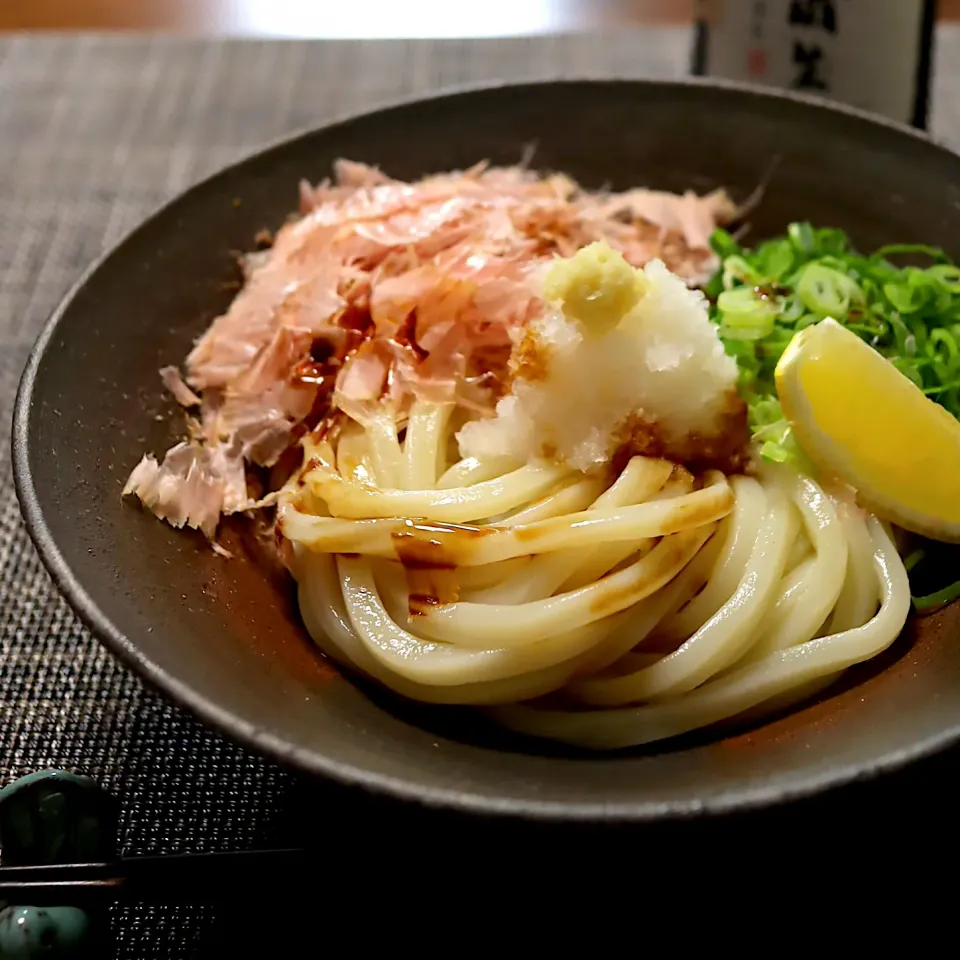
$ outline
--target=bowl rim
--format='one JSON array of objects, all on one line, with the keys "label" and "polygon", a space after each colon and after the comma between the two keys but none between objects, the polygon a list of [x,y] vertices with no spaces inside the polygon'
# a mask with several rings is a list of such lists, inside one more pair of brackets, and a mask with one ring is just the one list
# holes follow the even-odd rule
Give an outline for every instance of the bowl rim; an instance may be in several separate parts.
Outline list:
[{"label": "bowl rim", "polygon": [[14,485],[26,529],[56,587],[91,633],[122,663],[157,692],[233,742],[295,770],[383,796],[440,810],[559,823],[646,823],[752,811],[801,799],[892,771],[960,742],[960,717],[955,724],[906,747],[883,753],[870,762],[840,764],[823,773],[784,783],[772,780],[726,790],[708,800],[620,801],[615,803],[500,798],[450,787],[426,787],[408,778],[372,772],[354,764],[331,759],[308,747],[295,746],[222,707],[141,653],[135,640],[117,628],[81,584],[64,557],[44,517],[30,467],[30,424],[37,375],[51,340],[79,292],[122,246],[173,206],[183,202],[232,169],[286,147],[303,138],[360,120],[422,104],[511,89],[534,89],[561,86],[634,86],[729,92],[774,101],[788,101],[871,124],[939,149],[960,162],[960,153],[931,133],[824,97],[742,82],[690,76],[666,79],[613,77],[591,74],[566,77],[453,85],[418,94],[381,101],[365,108],[342,113],[325,122],[309,124],[249,149],[163,200],[83,270],[48,317],[31,348],[20,379],[13,410],[11,442]]}]

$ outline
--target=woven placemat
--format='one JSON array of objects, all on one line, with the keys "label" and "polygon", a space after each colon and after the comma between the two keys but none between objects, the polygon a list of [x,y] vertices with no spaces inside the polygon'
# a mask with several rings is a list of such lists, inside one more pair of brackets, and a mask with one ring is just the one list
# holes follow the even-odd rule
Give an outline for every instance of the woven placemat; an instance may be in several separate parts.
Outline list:
[{"label": "woven placemat", "polygon": [[[59,298],[88,263],[163,200],[198,178],[278,135],[387,100],[435,88],[488,79],[564,76],[674,76],[686,69],[691,36],[683,29],[649,29],[599,36],[490,41],[289,42],[199,41],[166,38],[33,36],[0,38],[0,785],[24,773],[52,765],[90,774],[122,799],[121,842],[126,853],[239,849],[299,843],[307,820],[364,816],[363,800],[310,784],[219,738],[152,693],[100,648],[53,589],[23,529],[12,487],[8,444],[10,413],[17,381],[31,343]],[[188,908],[122,907],[112,914],[117,958],[206,957],[223,950],[228,934],[255,924],[213,901],[209,904]],[[933,127],[946,139],[960,137],[960,34],[944,29],[939,36]],[[421,820],[417,831],[441,830],[439,819]]]}]

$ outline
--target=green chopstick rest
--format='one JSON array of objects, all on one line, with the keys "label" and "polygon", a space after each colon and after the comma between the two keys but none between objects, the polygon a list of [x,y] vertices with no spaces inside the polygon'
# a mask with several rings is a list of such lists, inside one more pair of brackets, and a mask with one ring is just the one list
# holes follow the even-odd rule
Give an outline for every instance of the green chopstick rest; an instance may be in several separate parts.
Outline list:
[{"label": "green chopstick rest", "polygon": [[93,953],[93,935],[90,918],[84,910],[76,907],[45,907],[9,906],[0,911],[0,957],[5,960],[58,960],[62,958],[94,958],[101,954]]},{"label": "green chopstick rest", "polygon": [[[117,805],[115,799],[91,779],[64,771],[46,770],[24,776],[0,790],[0,853],[4,867],[102,862],[117,859]],[[83,905],[39,904],[35,905],[0,904],[0,960],[65,960],[72,957],[93,960],[105,954],[108,923],[105,909],[90,909]]]}]

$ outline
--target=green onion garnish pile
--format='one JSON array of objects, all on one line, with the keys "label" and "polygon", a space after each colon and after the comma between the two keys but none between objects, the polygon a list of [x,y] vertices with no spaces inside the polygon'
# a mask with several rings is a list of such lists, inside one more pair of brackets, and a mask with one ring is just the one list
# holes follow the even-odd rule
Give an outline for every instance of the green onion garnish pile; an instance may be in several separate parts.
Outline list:
[{"label": "green onion garnish pile", "polygon": [[[796,332],[829,316],[843,324],[887,358],[928,395],[960,420],[960,268],[940,249],[923,245],[889,245],[866,257],[855,251],[846,233],[835,228],[814,228],[808,223],[792,223],[784,236],[765,241],[752,249],[743,248],[726,230],[715,230],[710,243],[720,260],[720,268],[703,290],[710,300],[710,313],[728,353],[736,358],[740,372],[739,389],[748,407],[750,425],[763,457],[776,462],[792,462],[802,469],[809,467],[783,416],[774,385],[774,371],[779,358]],[[924,581],[924,596],[913,597],[917,609],[931,609],[960,596],[958,549],[950,549],[953,582],[933,590],[928,584],[930,563],[924,561],[929,550],[922,544],[911,555],[911,582],[920,577]],[[944,550],[937,552],[938,581],[944,579]],[[896,265],[892,259],[906,257],[923,265]]]}]

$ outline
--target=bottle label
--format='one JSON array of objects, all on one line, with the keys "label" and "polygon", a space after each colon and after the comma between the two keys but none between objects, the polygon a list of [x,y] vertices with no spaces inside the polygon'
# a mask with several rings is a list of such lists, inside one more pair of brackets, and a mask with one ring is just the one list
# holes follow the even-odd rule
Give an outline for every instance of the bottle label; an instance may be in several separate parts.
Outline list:
[{"label": "bottle label", "polygon": [[743,80],[822,95],[905,122],[923,123],[927,90],[933,4],[922,0],[699,0],[699,39],[695,72],[728,79]]}]

